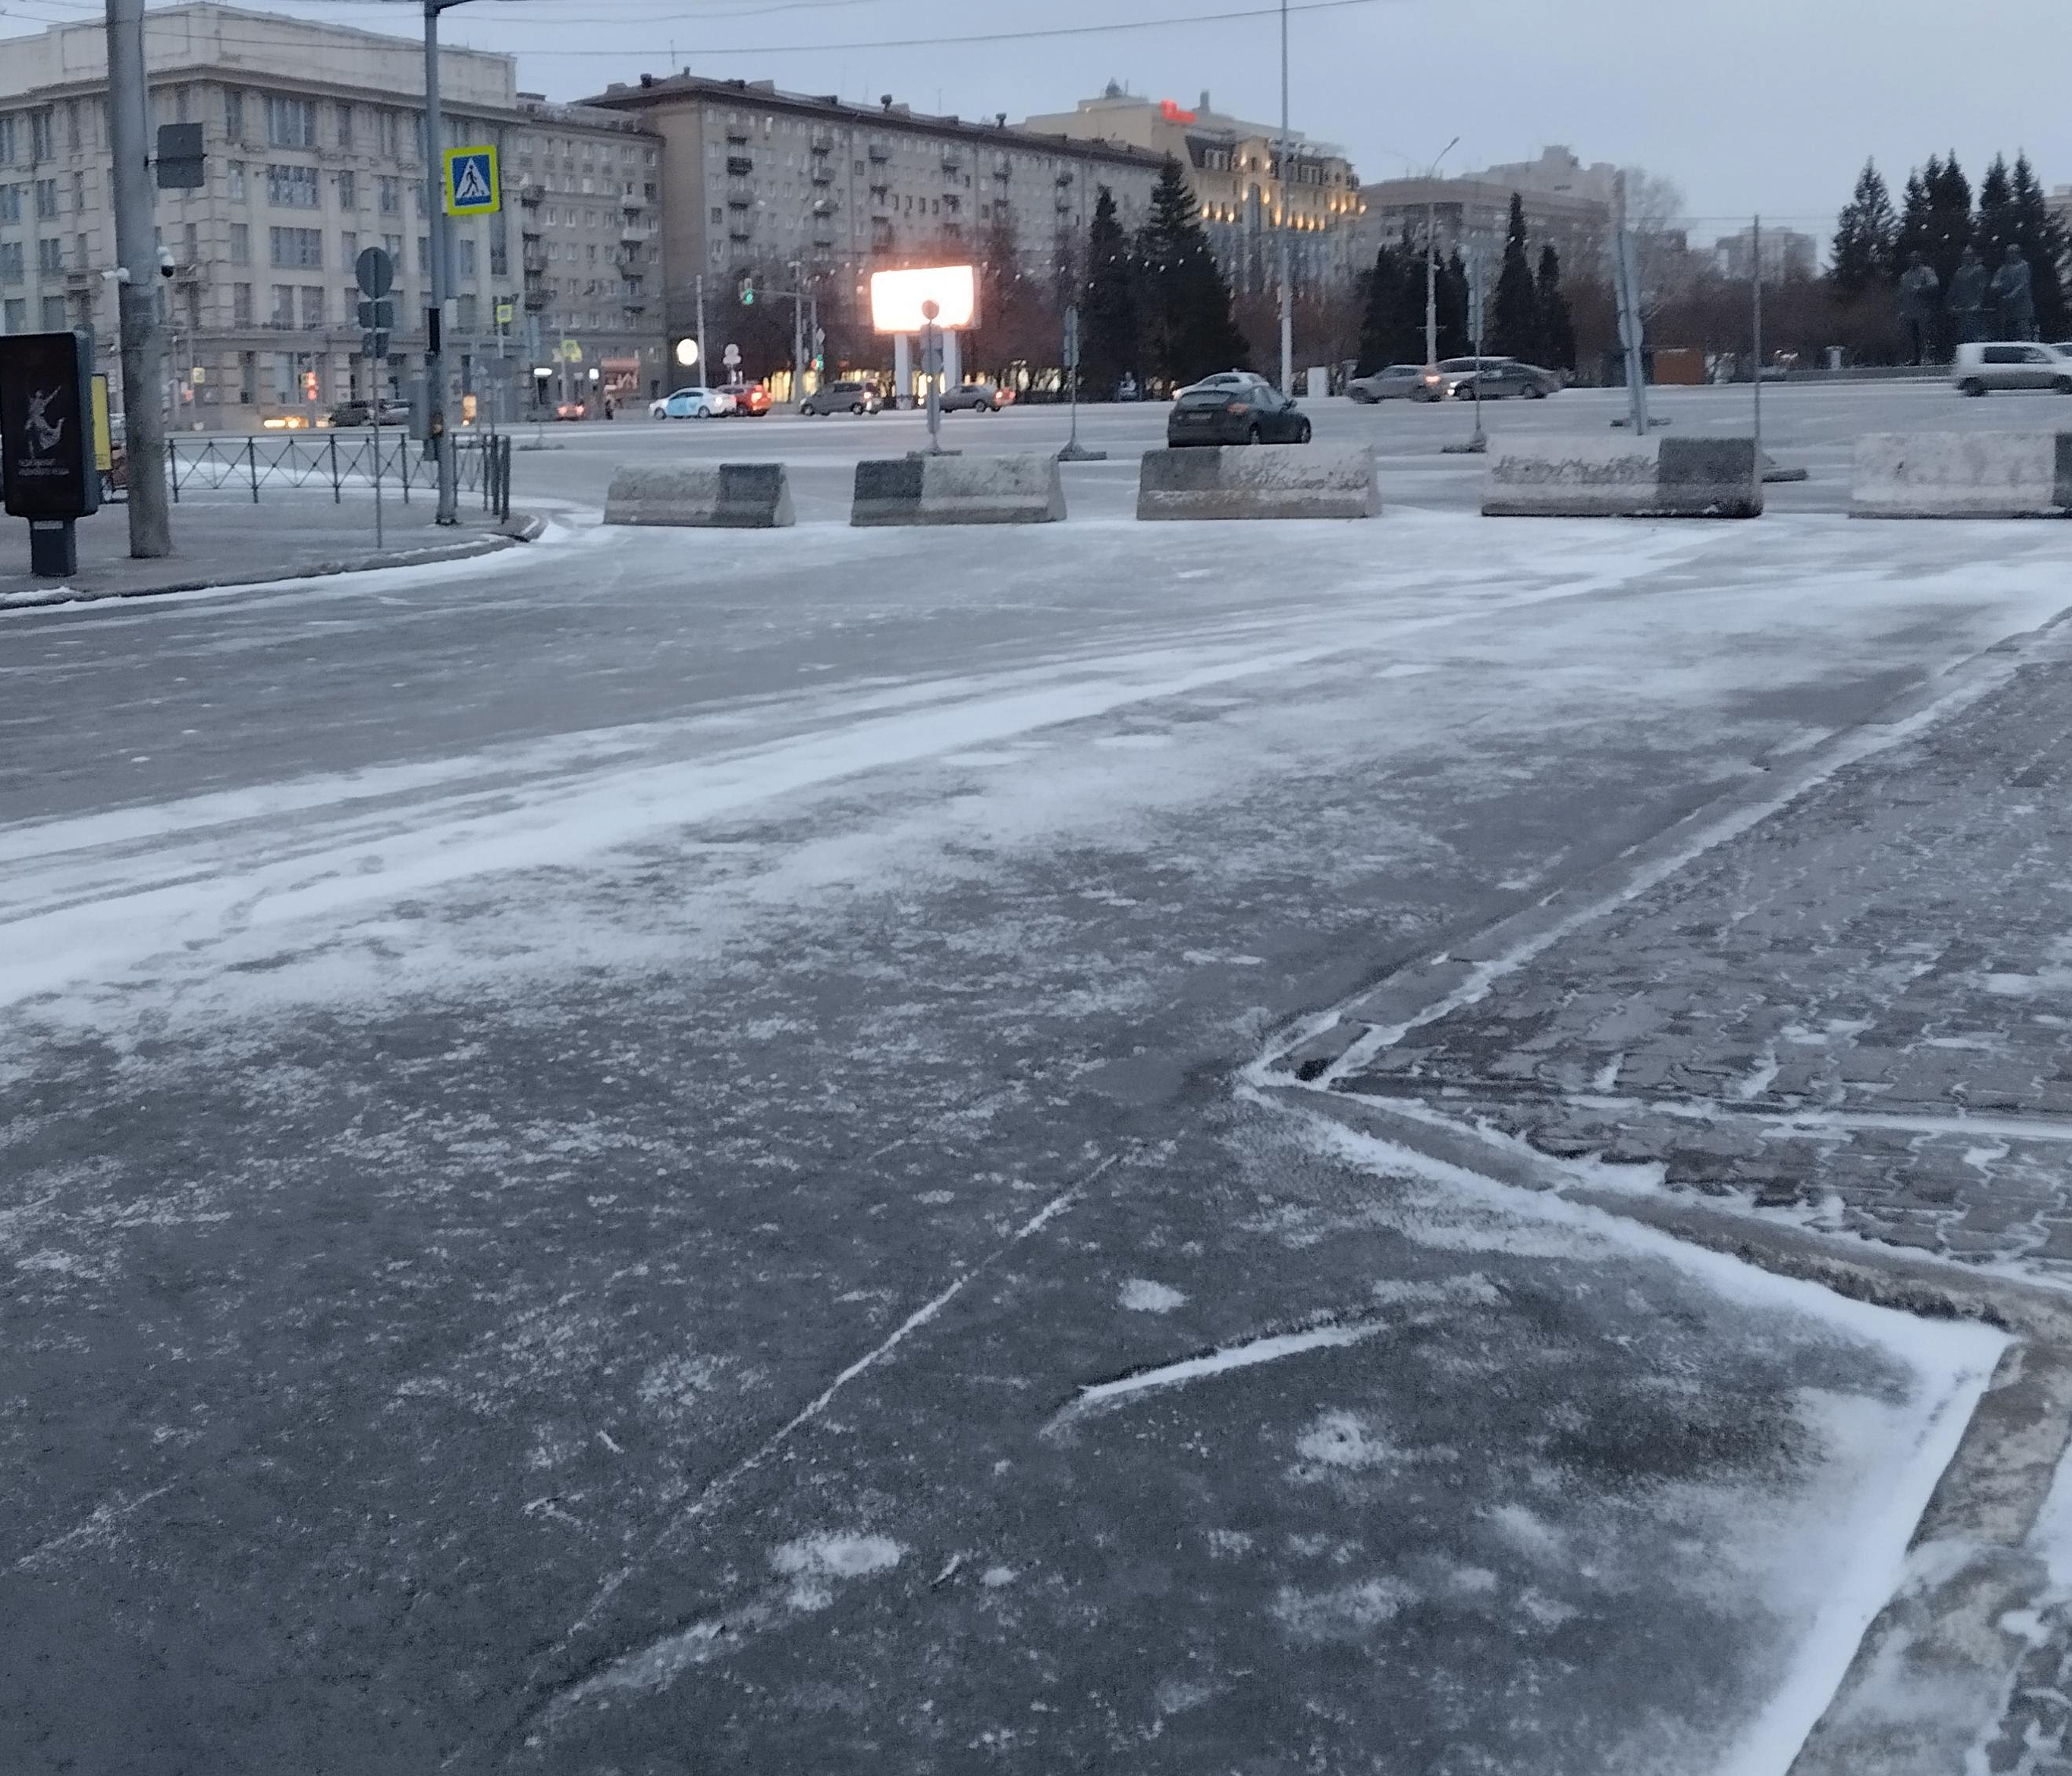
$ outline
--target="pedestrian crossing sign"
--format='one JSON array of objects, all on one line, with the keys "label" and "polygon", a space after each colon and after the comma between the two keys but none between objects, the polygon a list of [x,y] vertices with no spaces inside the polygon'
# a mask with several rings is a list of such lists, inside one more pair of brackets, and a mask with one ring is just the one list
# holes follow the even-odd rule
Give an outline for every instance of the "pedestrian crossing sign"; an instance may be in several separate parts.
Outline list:
[{"label": "pedestrian crossing sign", "polygon": [[500,210],[500,190],[495,147],[489,144],[451,148],[445,153],[446,195],[445,209],[450,216],[490,215]]}]

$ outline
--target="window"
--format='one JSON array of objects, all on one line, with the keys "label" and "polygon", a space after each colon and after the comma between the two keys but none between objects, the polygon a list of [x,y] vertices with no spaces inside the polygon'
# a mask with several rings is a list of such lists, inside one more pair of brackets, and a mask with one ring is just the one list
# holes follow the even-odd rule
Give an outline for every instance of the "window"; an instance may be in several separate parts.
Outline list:
[{"label": "window", "polygon": [[340,101],[336,108],[337,134],[336,138],[337,146],[342,150],[351,150],[354,145],[353,115],[352,105],[348,102]]},{"label": "window", "polygon": [[294,325],[294,290],[293,286],[273,285],[271,288],[271,309],[269,324],[277,328],[291,327]]},{"label": "window", "polygon": [[417,240],[417,261],[421,272],[429,276],[431,269],[431,257],[430,239],[427,235],[420,235]]},{"label": "window", "polygon": [[359,249],[359,236],[356,232],[346,231],[340,234],[340,265],[349,269],[356,264]]},{"label": "window", "polygon": [[59,213],[57,181],[54,179],[37,179],[35,187],[36,217],[39,220],[55,219]]},{"label": "window", "polygon": [[402,236],[385,233],[382,237],[382,245],[394,267],[400,269],[401,265],[404,245]]},{"label": "window", "polygon": [[499,278],[508,277],[508,232],[504,215],[500,212],[490,217],[490,244],[491,276]]},{"label": "window", "polygon": [[350,171],[341,171],[335,175],[338,202],[341,209],[349,212],[356,208],[356,183],[355,174]]},{"label": "window", "polygon": [[0,242],[0,284],[21,283],[24,277],[24,246],[21,241]]},{"label": "window", "polygon": [[724,220],[724,214],[722,206],[713,206],[710,210],[710,220],[713,224],[718,224]]},{"label": "window", "polygon": [[249,283],[238,283],[232,286],[232,325],[239,327],[250,327],[253,319],[252,286]]},{"label": "window", "polygon": [[0,114],[0,164],[13,164],[18,158],[20,142],[17,117],[13,114]]},{"label": "window", "polygon": [[240,161],[232,161],[228,163],[228,196],[232,201],[241,202],[246,199],[245,165]]},{"label": "window", "polygon": [[63,245],[60,237],[48,236],[39,239],[37,244],[37,256],[39,272],[47,276],[60,274],[63,269]]},{"label": "window", "polygon": [[269,146],[314,149],[317,145],[316,108],[313,101],[268,93],[265,98],[267,140]]},{"label": "window", "polygon": [[0,186],[0,225],[18,224],[22,219],[22,187],[18,184]]},{"label": "window", "polygon": [[325,323],[325,290],[320,286],[302,286],[300,292],[300,319],[304,328],[320,328]]},{"label": "window", "polygon": [[313,228],[269,228],[269,263],[275,267],[315,268],[323,264],[321,231]]},{"label": "window", "polygon": [[1985,363],[1993,364],[2019,364],[2025,360],[2025,353],[2021,347],[2000,346],[1988,346],[1984,351],[1981,360]]},{"label": "window", "polygon": [[83,172],[74,171],[72,181],[72,211],[75,215],[83,215],[86,209],[85,176]]},{"label": "window", "polygon": [[55,146],[51,113],[46,109],[30,113],[31,157],[33,162],[41,162],[55,158]]},{"label": "window", "polygon": [[397,111],[384,109],[376,113],[377,138],[380,153],[388,158],[399,158],[401,153],[401,115]]},{"label": "window", "polygon": [[477,331],[479,323],[478,298],[475,294],[462,294],[457,298],[457,314],[458,330],[465,334]]},{"label": "window", "polygon": [[241,90],[228,87],[224,95],[225,135],[232,142],[241,142],[245,131],[244,95]]},{"label": "window", "polygon": [[313,167],[271,165],[267,168],[268,200],[278,207],[316,208],[320,203],[316,171]]},{"label": "window", "polygon": [[10,333],[18,333],[27,330],[27,305],[25,298],[7,298],[0,315],[4,315],[4,331]]},{"label": "window", "polygon": [[65,298],[61,294],[43,296],[41,304],[41,323],[43,330],[47,331],[64,331],[70,325]]},{"label": "window", "polygon": [[471,279],[477,276],[477,242],[473,237],[463,236],[457,243],[458,261],[458,276]]},{"label": "window", "polygon": [[400,213],[400,180],[393,175],[376,175],[377,209],[380,214],[393,215]]}]

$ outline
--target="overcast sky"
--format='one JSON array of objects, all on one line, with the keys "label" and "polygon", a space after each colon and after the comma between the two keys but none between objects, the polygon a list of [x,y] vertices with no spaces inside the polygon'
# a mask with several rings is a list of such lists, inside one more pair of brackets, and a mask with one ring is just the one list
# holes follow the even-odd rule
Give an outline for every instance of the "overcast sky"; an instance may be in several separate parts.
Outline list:
[{"label": "overcast sky", "polygon": [[[1457,134],[1449,171],[1530,157],[1548,142],[1567,142],[1585,159],[1644,165],[1681,186],[1699,238],[1731,228],[1753,211],[1825,235],[1866,154],[1875,154],[1897,191],[1910,164],[1953,146],[1975,179],[1996,148],[2027,147],[2045,185],[2072,184],[2072,3],[2062,0],[1292,0],[1292,119],[1294,127],[1342,144],[1368,180],[1427,161]],[[1273,16],[1212,17],[1257,10],[1261,0],[473,0],[444,14],[450,40],[518,53],[521,86],[567,99],[675,64],[711,76],[775,79],[783,88],[872,101],[888,91],[922,109],[980,117],[1064,109],[1115,78],[1137,92],[1192,102],[1206,87],[1219,109],[1272,123],[1279,113],[1278,26]],[[415,29],[416,4],[301,0],[275,8],[380,28]],[[0,0],[0,28],[35,28],[36,20],[97,15],[93,0]],[[1028,31],[1081,32],[1011,41],[868,44]],[[1157,28],[1104,28],[1151,19]]]}]

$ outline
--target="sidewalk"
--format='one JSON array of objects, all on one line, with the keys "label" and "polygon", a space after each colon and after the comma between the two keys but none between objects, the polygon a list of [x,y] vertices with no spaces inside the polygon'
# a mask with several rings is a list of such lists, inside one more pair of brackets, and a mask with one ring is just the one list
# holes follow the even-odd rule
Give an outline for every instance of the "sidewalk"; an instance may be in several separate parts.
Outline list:
[{"label": "sidewalk", "polygon": [[60,582],[31,576],[27,524],[7,519],[0,528],[0,606],[66,602],[155,594],[472,557],[504,548],[537,534],[539,523],[515,512],[509,526],[500,524],[472,497],[463,500],[457,526],[436,527],[432,500],[419,495],[407,506],[393,497],[384,504],[383,547],[376,547],[372,500],[361,491],[334,504],[326,490],[274,495],[256,504],[221,491],[183,501],[172,510],[173,556],[156,560],[134,560],[129,556],[127,507],[110,504],[78,524],[79,572]]},{"label": "sidewalk", "polygon": [[[1356,1001],[1295,1071],[1359,1127],[1363,1106],[1412,1145],[1427,1133],[1458,1162],[1669,1226],[1728,1211],[1737,1255],[1766,1267],[1807,1246],[1925,1285],[1918,1311],[1969,1313],[2019,1327],[2016,1293],[2033,1304],[2018,1358],[1983,1404],[1921,1536],[1909,1585],[1874,1626],[1848,1685],[1795,1770],[1812,1776],[1843,1767],[2071,1773],[2072,1595],[2063,1588],[2065,1502],[2043,1497],[2062,1457],[2072,1368],[2072,630],[2030,638],[2004,680],[1885,749],[1820,777],[1773,812],[1629,894],[1616,891],[1536,954],[1498,931],[1409,971]],[[1907,1719],[1909,1692],[1940,1696],[1934,1727]],[[1952,1527],[1975,1519],[1997,1525],[1992,1535]]]}]

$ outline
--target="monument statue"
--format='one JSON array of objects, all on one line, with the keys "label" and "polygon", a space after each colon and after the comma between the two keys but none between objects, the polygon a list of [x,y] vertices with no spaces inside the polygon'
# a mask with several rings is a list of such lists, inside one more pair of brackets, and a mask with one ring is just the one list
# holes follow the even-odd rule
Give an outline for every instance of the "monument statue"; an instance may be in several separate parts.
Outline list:
[{"label": "monument statue", "polygon": [[1988,293],[1988,275],[1975,249],[1967,245],[1963,250],[1962,259],[1950,282],[1947,305],[1955,321],[1957,339],[1961,343],[1974,342],[1984,338],[1984,313]]},{"label": "monument statue", "polygon": [[1898,282],[1898,301],[1901,316],[1912,347],[1912,363],[1918,367],[1927,362],[1934,348],[1934,319],[1941,292],[1940,279],[1918,250],[1910,255],[1908,267]]},{"label": "monument statue", "polygon": [[1989,291],[1997,306],[2000,338],[2012,340],[2032,340],[2037,336],[2032,269],[2016,245],[2008,244],[2002,264],[1995,270]]}]

